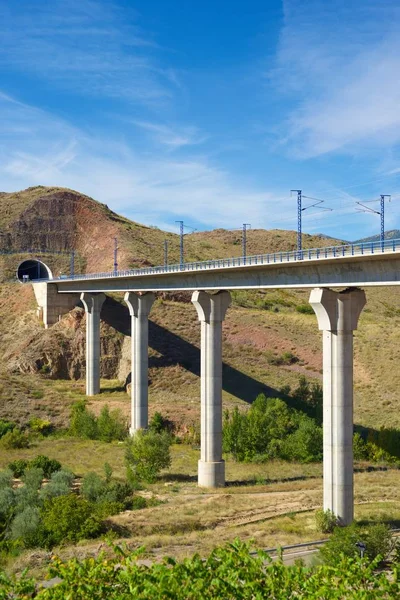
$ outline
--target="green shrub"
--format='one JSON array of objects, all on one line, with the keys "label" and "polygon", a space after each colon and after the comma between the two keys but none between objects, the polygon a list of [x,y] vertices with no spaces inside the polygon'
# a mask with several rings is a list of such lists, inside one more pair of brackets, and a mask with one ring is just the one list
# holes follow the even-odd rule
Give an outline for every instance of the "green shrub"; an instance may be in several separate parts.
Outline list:
[{"label": "green shrub", "polygon": [[0,420],[0,438],[2,438],[7,432],[11,431],[16,427],[15,423],[8,421]]},{"label": "green shrub", "polygon": [[84,400],[76,402],[72,405],[71,414],[70,433],[74,436],[86,439],[97,439],[98,435],[97,422],[95,415],[87,410],[86,402]]},{"label": "green shrub", "polygon": [[368,459],[368,450],[367,446],[362,437],[357,431],[353,436],[353,454],[354,460],[364,460]]},{"label": "green shrub", "polygon": [[103,467],[105,478],[106,483],[108,483],[110,482],[112,478],[113,470],[111,466],[108,462],[105,462]]},{"label": "green shrub", "polygon": [[160,412],[155,412],[149,423],[149,430],[153,431],[157,433],[162,433],[163,431],[167,430],[168,426],[168,420],[164,418]]},{"label": "green shrub", "polygon": [[331,537],[325,545],[320,550],[324,563],[335,566],[340,559],[340,554],[350,557],[355,557],[361,553],[357,544],[361,542],[365,544],[365,555],[368,559],[373,560],[379,556],[383,559],[386,559],[394,547],[394,539],[389,527],[385,524],[379,523],[367,526],[364,526],[354,523],[346,527],[336,527]]},{"label": "green shrub", "polygon": [[299,360],[299,358],[291,352],[289,351],[282,353],[281,358],[282,364],[287,365],[293,364],[298,362]]},{"label": "green shrub", "polygon": [[14,428],[3,435],[3,436],[0,440],[0,445],[5,449],[20,449],[29,447],[29,440],[27,435],[23,433],[20,429]]},{"label": "green shrub", "polygon": [[306,463],[318,461],[322,461],[323,443],[323,436],[322,427],[316,424],[314,420],[303,414],[299,420],[299,425],[297,429],[285,439],[282,445],[282,456],[288,460]]},{"label": "green shrub", "polygon": [[154,482],[162,469],[170,466],[171,462],[170,448],[171,442],[171,437],[167,432],[157,433],[152,431],[138,430],[134,436],[127,441],[125,458],[127,466],[128,480],[133,482],[138,481]]},{"label": "green shrub", "polygon": [[29,422],[29,426],[32,431],[41,435],[46,436],[50,434],[53,430],[53,426],[51,422],[48,420],[43,420],[39,418],[32,418]]},{"label": "green shrub", "polygon": [[24,482],[25,486],[34,490],[38,490],[41,486],[44,475],[43,471],[40,467],[32,466],[31,468],[27,469],[24,473],[22,477],[22,481]]},{"label": "green shrub", "polygon": [[49,457],[42,455],[38,455],[33,459],[29,462],[28,469],[35,468],[42,468],[44,477],[48,478],[55,472],[61,470],[62,466],[60,462],[55,459],[50,459]]},{"label": "green shrub", "polygon": [[73,473],[64,470],[60,470],[55,472],[51,475],[50,479],[47,485],[44,485],[40,491],[40,498],[43,500],[55,497],[69,494],[71,492],[71,488],[74,478]]},{"label": "green shrub", "polygon": [[98,474],[91,472],[86,474],[83,478],[81,488],[81,493],[83,497],[87,500],[91,502],[97,502],[101,498],[105,491],[106,485],[102,478]]},{"label": "green shrub", "polygon": [[100,519],[96,516],[94,508],[91,503],[75,494],[70,494],[49,499],[45,501],[41,514],[42,534],[41,545],[50,548],[61,543],[66,542],[77,543],[79,540],[97,537],[102,532],[102,524]]},{"label": "green shrub", "polygon": [[110,412],[109,408],[106,404],[102,409],[97,421],[97,433],[98,439],[106,442],[110,442],[116,440],[123,440],[128,435],[128,429],[126,424],[121,416],[120,412],[116,410]]},{"label": "green shrub", "polygon": [[295,307],[296,311],[303,314],[315,314],[313,309],[311,305],[309,304],[300,304]]},{"label": "green shrub", "polygon": [[19,478],[23,475],[29,463],[29,461],[24,459],[17,459],[9,463],[8,467],[11,471],[12,472],[14,477]]},{"label": "green shrub", "polygon": [[128,430],[126,424],[118,411],[110,411],[107,405],[103,407],[98,418],[91,412],[87,408],[85,401],[78,401],[72,406],[70,430],[70,434],[74,436],[86,439],[99,439],[106,442],[110,442],[114,440],[122,440],[127,437]]},{"label": "green shrub", "polygon": [[145,498],[141,496],[135,495],[132,500],[131,506],[133,510],[137,510],[141,509],[146,508],[148,504],[146,498]]},{"label": "green shrub", "polygon": [[16,515],[11,525],[10,534],[10,538],[13,540],[21,540],[25,547],[35,547],[38,543],[38,532],[40,525],[40,511],[38,507],[34,506],[26,506],[23,510]]},{"label": "green shrub", "polygon": [[248,411],[241,413],[237,407],[231,412],[226,411],[224,416],[223,433],[223,448],[225,452],[229,452],[237,461],[252,461],[263,462],[271,458],[280,458],[305,462],[317,461],[322,459],[322,429],[315,420],[298,411],[288,408],[285,402],[278,398],[267,398],[261,393]]},{"label": "green shrub", "polygon": [[320,509],[316,511],[315,516],[317,530],[323,533],[332,533],[334,529],[338,524],[338,519],[331,510],[327,509],[327,510]]}]

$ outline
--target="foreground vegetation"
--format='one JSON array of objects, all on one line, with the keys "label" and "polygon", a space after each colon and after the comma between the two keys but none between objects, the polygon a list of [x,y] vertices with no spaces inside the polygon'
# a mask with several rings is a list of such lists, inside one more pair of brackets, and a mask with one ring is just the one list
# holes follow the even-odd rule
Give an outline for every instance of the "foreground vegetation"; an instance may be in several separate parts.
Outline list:
[{"label": "foreground vegetation", "polygon": [[63,600],[70,597],[76,600],[127,600],[133,598],[149,599],[202,600],[216,598],[236,600],[272,598],[276,600],[286,600],[293,598],[335,600],[369,600],[398,598],[400,593],[399,563],[395,562],[388,570],[377,570],[381,559],[379,555],[373,560],[338,555],[334,565],[307,567],[300,565],[286,566],[280,561],[273,562],[267,553],[261,551],[253,552],[249,545],[236,541],[226,546],[216,548],[205,560],[197,555],[180,562],[168,557],[161,563],[154,563],[147,566],[137,562],[141,551],[132,554],[117,546],[114,557],[99,556],[81,561],[75,559],[65,562],[55,557],[47,573],[47,577],[59,577],[60,581],[49,589],[44,589],[32,579],[25,577],[14,579],[0,574],[0,600],[35,598],[42,600]]}]

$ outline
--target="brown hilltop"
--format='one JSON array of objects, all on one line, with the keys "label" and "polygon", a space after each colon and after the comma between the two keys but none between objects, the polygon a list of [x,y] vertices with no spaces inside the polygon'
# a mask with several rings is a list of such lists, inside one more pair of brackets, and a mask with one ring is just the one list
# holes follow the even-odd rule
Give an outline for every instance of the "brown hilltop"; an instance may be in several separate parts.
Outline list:
[{"label": "brown hilltop", "polygon": [[[126,268],[162,264],[164,260],[164,239],[169,241],[169,263],[179,261],[179,237],[175,234],[139,224],[111,211],[108,206],[74,190],[56,187],[35,186],[22,191],[10,193],[0,193],[0,251],[28,252],[32,249],[67,253],[74,249],[80,257],[79,268],[87,272],[108,271],[113,268],[114,238],[118,240],[118,262],[120,268]],[[185,235],[185,261],[195,261],[238,256],[242,255],[241,230],[215,230]],[[295,231],[253,229],[247,232],[247,255],[293,250],[296,246],[296,235]],[[304,248],[331,245],[338,241],[318,236],[304,234],[303,239]],[[57,261],[50,259],[55,272],[60,269]],[[67,260],[62,268],[66,269]]]},{"label": "brown hilltop", "polygon": [[163,239],[175,236],[141,225],[118,215],[102,204],[78,192],[68,189],[37,186],[20,192],[0,194],[0,250],[18,252],[36,249],[57,252],[70,252],[73,248],[82,258],[87,272],[113,269],[114,238],[117,238],[119,247],[118,260],[120,268],[125,268],[150,264],[149,259],[152,255],[156,262],[161,262]]}]

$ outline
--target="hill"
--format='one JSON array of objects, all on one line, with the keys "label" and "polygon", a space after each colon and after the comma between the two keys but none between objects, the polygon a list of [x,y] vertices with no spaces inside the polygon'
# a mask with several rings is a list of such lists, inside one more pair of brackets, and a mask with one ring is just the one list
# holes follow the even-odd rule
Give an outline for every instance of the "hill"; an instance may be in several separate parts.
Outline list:
[{"label": "hill", "polygon": [[[393,229],[395,230],[386,231],[385,234],[384,239],[386,240],[399,239],[400,237],[400,230],[398,229]],[[359,239],[355,243],[372,242],[376,242],[380,241],[380,234],[375,235]]]},{"label": "hill", "polygon": [[[80,261],[79,265],[85,272],[108,271],[113,270],[115,238],[118,242],[118,263],[120,268],[126,268],[164,264],[164,240],[169,242],[169,263],[179,262],[179,235],[139,224],[115,213],[106,206],[78,192],[63,188],[38,186],[14,193],[0,193],[0,253],[44,250],[48,253],[65,253],[64,270],[68,268],[69,260],[68,255],[74,248]],[[225,258],[242,255],[241,231],[213,230],[185,235],[185,258],[186,262],[218,258]],[[296,249],[296,233],[278,230],[270,231],[255,229],[248,232],[248,255]],[[303,235],[304,247],[332,245],[332,241],[318,236]],[[52,256],[50,264],[55,262]]]}]

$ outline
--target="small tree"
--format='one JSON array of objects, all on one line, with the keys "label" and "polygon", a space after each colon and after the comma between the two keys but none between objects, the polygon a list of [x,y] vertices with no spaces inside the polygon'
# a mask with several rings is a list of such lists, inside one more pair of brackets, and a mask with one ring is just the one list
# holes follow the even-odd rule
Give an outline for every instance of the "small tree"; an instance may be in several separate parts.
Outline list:
[{"label": "small tree", "polygon": [[162,469],[170,466],[171,462],[170,448],[171,442],[171,437],[167,432],[157,433],[153,431],[139,430],[132,438],[127,441],[125,459],[126,459],[128,479],[133,482],[139,481],[154,482]]}]

